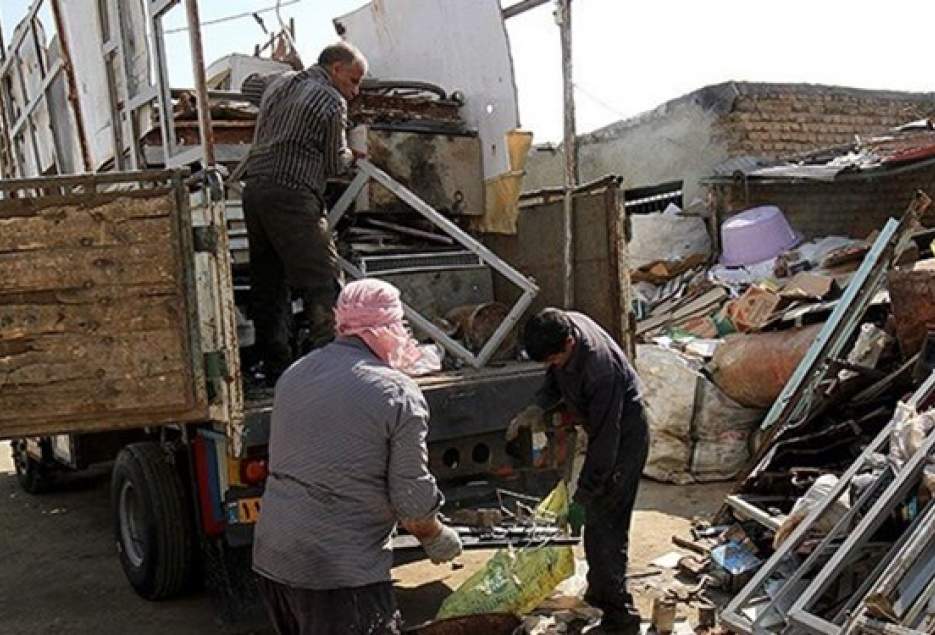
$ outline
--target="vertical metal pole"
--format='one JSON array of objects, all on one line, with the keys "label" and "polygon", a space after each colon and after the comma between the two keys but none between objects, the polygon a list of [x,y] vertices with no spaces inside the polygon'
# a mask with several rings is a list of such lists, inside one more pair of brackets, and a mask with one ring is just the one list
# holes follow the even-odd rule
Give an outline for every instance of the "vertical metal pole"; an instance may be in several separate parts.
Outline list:
[{"label": "vertical metal pole", "polygon": [[199,118],[199,125],[201,142],[203,153],[203,170],[215,166],[214,140],[206,82],[206,77],[197,0],[185,0],[191,52]]},{"label": "vertical metal pole", "polygon": [[564,137],[563,143],[565,164],[564,169],[563,228],[563,277],[564,305],[566,309],[573,308],[575,301],[574,273],[574,189],[578,182],[578,172],[574,92],[572,74],[572,45],[571,0],[558,0],[557,18],[560,30],[563,77]]},{"label": "vertical metal pole", "polygon": [[71,107],[75,121],[77,135],[83,163],[84,170],[89,173],[93,170],[91,157],[83,118],[78,97],[77,83],[70,49],[68,37],[65,31],[65,26],[61,11],[60,0],[51,0],[51,8],[56,29],[61,47],[61,53],[64,64],[64,70],[68,88],[67,99]]}]

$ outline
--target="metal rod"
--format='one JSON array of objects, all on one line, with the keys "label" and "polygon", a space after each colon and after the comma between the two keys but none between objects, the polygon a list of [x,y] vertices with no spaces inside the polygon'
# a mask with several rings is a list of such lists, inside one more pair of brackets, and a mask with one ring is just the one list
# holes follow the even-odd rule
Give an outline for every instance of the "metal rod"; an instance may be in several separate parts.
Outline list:
[{"label": "metal rod", "polygon": [[[328,216],[329,229],[333,229],[356,197],[371,178],[378,182],[402,201],[433,223],[492,268],[521,289],[523,293],[506,317],[476,356],[420,314],[404,304],[406,315],[412,324],[426,332],[441,345],[476,368],[482,367],[496,351],[510,329],[519,319],[539,290],[537,285],[500,258],[486,247],[382,170],[364,158],[357,162],[358,172]],[[365,274],[348,261],[339,258],[342,268],[357,279]]]},{"label": "metal rod", "polygon": [[564,160],[563,239],[563,296],[565,309],[573,308],[575,301],[574,276],[574,189],[578,181],[575,109],[572,66],[572,43],[571,0],[558,0],[558,16],[561,44],[563,79],[564,131]]},{"label": "metal rod", "polygon": [[67,99],[72,108],[84,169],[89,172],[93,170],[92,162],[83,118],[78,98],[78,89],[70,49],[69,42],[61,12],[60,0],[51,0],[51,8],[56,30],[59,38],[62,58],[64,62],[64,70],[68,86]]},{"label": "metal rod", "polygon": [[204,159],[203,168],[215,166],[214,140],[207,87],[202,41],[197,0],[186,0],[185,4],[189,31],[189,35],[197,102],[201,143]]},{"label": "metal rod", "polygon": [[522,0],[502,10],[502,18],[505,20],[521,14],[529,10],[545,4],[551,0]]},{"label": "metal rod", "polygon": [[742,517],[756,522],[770,530],[775,532],[780,528],[783,518],[781,517],[777,518],[737,495],[731,495],[726,498],[727,504]]}]

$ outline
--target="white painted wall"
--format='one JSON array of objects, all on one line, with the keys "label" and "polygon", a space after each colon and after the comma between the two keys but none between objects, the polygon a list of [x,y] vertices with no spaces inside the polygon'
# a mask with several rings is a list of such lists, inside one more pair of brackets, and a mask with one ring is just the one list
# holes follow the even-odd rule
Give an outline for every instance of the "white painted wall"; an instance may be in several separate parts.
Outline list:
[{"label": "white painted wall", "polygon": [[519,120],[513,64],[499,0],[374,0],[369,5],[335,20],[336,26],[343,27],[345,39],[361,49],[370,62],[370,76],[380,79],[420,80],[437,84],[450,93],[458,89],[466,96],[466,104],[462,111],[468,125],[478,130],[484,150],[484,174],[487,179],[509,171],[509,160],[505,137],[507,132],[518,127]]}]

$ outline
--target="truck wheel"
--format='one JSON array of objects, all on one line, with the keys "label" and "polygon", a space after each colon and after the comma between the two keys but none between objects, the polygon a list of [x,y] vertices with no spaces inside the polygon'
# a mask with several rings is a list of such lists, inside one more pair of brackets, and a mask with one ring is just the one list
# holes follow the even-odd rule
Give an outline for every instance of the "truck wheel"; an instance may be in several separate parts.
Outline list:
[{"label": "truck wheel", "polygon": [[113,470],[111,490],[116,546],[123,569],[130,583],[139,595],[148,600],[159,600],[178,595],[193,586],[195,574],[195,532],[191,510],[181,476],[171,457],[157,442],[142,442],[126,446],[118,455]]},{"label": "truck wheel", "polygon": [[54,475],[46,466],[29,455],[26,449],[27,441],[22,439],[12,441],[12,456],[15,467],[18,482],[21,488],[28,493],[36,495],[49,492],[54,481]]}]

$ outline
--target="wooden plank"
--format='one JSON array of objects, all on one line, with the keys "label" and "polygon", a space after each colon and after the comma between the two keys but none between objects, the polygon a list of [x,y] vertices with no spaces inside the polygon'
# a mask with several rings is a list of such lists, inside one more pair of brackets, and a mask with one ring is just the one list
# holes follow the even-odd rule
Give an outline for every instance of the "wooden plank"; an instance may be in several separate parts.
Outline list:
[{"label": "wooden plank", "polygon": [[[95,413],[64,414],[53,417],[28,417],[4,423],[0,431],[0,439],[8,439],[29,436],[43,436],[76,432],[84,433],[121,430],[194,422],[212,422],[210,413],[204,405],[199,403],[184,410],[175,407],[164,409],[149,408],[144,410],[139,407],[123,410],[110,410],[105,417]],[[226,423],[221,420],[214,423]]]},{"label": "wooden plank", "polygon": [[[112,210],[102,210],[102,213],[117,213],[120,206],[134,207],[142,201],[151,200],[160,205],[166,204],[173,200],[168,195],[173,191],[167,187],[154,190],[117,191],[102,193],[90,192],[86,193],[48,194],[41,197],[29,197],[0,199],[0,218],[34,217],[44,210],[58,210],[75,206],[82,208],[93,208],[114,204]],[[168,205],[166,210],[173,210],[174,206]]]},{"label": "wooden plank", "polygon": [[26,218],[0,219],[0,254],[22,253],[24,258],[28,252],[79,247],[91,249],[112,246],[123,246],[148,243],[166,243],[171,236],[171,228],[166,221],[168,216],[149,218],[138,218],[97,220],[90,211],[75,210],[72,218],[67,219],[67,225],[59,218],[50,218],[47,213]]},{"label": "wooden plank", "polygon": [[[154,373],[182,370],[188,366],[183,349],[178,342],[178,334],[172,329],[157,330],[113,335],[76,333],[63,337],[51,335],[40,337],[22,337],[0,342],[0,383],[3,387],[3,397],[18,387],[35,386],[40,390],[42,385],[71,380],[77,377],[96,377],[103,379],[114,377],[146,377]],[[9,414],[0,412],[0,420]]]},{"label": "wooden plank", "polygon": [[0,351],[0,430],[6,435],[10,424],[23,419],[86,415],[92,414],[111,420],[115,412],[136,410],[144,403],[146,411],[175,410],[181,413],[194,405],[193,387],[190,370],[183,351],[178,345],[178,334],[170,330],[124,335],[119,337],[105,336],[94,337],[42,338],[33,341],[21,340],[26,346],[18,352]]},{"label": "wooden plank", "polygon": [[162,293],[141,297],[135,302],[109,303],[105,305],[85,304],[0,304],[0,349],[5,341],[28,337],[70,334],[88,334],[101,333],[114,334],[173,329],[182,317],[178,297],[170,288]]},{"label": "wooden plank", "polygon": [[92,250],[80,248],[34,253],[27,259],[15,254],[0,254],[0,269],[5,273],[0,282],[0,294],[62,289],[89,289],[100,286],[115,286],[132,287],[140,285],[169,284],[177,280],[176,263],[166,251],[164,245],[147,243],[118,248],[106,247]]},{"label": "wooden plank", "polygon": [[23,189],[69,187],[77,186],[96,186],[106,184],[138,184],[142,182],[167,182],[180,173],[184,175],[188,174],[188,169],[151,169],[149,170],[129,171],[63,176],[10,179],[0,181],[0,191],[13,191]]},{"label": "wooden plank", "polygon": [[125,301],[134,302],[140,299],[170,295],[180,296],[176,282],[166,283],[141,284],[132,286],[104,285],[88,288],[66,289],[57,289],[17,292],[12,291],[6,292],[0,291],[0,306],[27,305],[41,306],[46,305],[96,305],[107,306]]}]

